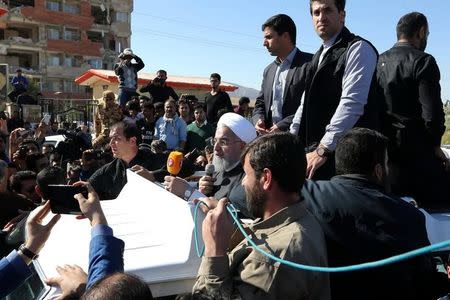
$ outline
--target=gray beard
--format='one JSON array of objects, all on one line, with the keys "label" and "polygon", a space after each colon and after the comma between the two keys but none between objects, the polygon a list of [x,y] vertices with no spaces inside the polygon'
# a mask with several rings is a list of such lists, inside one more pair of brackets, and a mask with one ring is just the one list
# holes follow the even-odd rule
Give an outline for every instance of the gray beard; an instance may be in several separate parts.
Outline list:
[{"label": "gray beard", "polygon": [[215,168],[215,172],[223,172],[228,171],[236,165],[236,162],[232,162],[224,158],[218,157],[217,155],[213,155],[213,159],[212,164],[213,164]]}]

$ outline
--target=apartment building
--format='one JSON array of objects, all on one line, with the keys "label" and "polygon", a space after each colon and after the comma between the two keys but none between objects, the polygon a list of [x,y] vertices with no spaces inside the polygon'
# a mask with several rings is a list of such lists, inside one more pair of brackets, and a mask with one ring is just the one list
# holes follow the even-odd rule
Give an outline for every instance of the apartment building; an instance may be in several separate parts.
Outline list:
[{"label": "apartment building", "polygon": [[0,64],[8,64],[9,78],[15,75],[16,69],[20,68],[28,79],[37,83],[45,97],[81,99],[91,98],[91,89],[85,86],[80,86],[75,83],[74,79],[90,69],[111,69],[116,61],[118,53],[125,48],[130,46],[131,32],[131,13],[133,9],[133,0],[3,0],[3,6],[8,8],[8,13],[0,18]]}]

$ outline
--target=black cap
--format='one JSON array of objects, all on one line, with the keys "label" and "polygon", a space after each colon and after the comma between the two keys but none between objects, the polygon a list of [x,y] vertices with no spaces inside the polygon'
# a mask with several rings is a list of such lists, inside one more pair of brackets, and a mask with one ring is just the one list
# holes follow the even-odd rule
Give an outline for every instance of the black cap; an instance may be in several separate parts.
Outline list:
[{"label": "black cap", "polygon": [[22,72],[22,70],[21,69],[17,69],[16,72]]}]

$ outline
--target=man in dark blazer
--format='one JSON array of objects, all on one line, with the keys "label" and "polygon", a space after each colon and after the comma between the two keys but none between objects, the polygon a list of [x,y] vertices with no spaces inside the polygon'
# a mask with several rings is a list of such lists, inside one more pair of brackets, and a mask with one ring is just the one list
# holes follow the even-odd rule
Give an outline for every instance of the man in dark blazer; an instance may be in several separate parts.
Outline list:
[{"label": "man in dark blazer", "polygon": [[299,106],[302,93],[304,89],[304,85],[301,80],[301,67],[312,59],[312,54],[301,52],[296,46],[296,27],[294,22],[289,16],[282,14],[278,14],[268,19],[262,26],[262,30],[264,34],[264,45],[272,56],[276,56],[276,59],[264,70],[261,90],[257,98],[253,112],[253,122],[257,131],[261,134],[277,131],[287,131],[292,121],[293,115]]}]

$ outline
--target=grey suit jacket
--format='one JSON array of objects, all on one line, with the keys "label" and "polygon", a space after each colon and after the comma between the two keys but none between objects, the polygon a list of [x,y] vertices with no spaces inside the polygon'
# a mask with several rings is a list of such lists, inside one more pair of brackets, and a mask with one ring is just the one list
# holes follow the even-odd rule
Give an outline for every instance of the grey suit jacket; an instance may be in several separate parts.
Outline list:
[{"label": "grey suit jacket", "polygon": [[[293,116],[300,104],[301,97],[305,87],[302,66],[307,62],[311,61],[313,54],[303,52],[297,49],[296,54],[292,63],[286,79],[286,85],[284,91],[282,113],[283,120],[282,120],[276,124],[280,130],[287,131],[292,122]],[[272,95],[273,83],[277,67],[277,65],[274,61],[264,69],[263,78],[261,89],[256,101],[253,113],[253,123],[255,124],[260,118],[268,123],[272,123],[270,108],[272,104]]]}]

